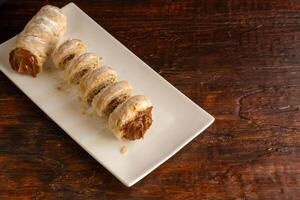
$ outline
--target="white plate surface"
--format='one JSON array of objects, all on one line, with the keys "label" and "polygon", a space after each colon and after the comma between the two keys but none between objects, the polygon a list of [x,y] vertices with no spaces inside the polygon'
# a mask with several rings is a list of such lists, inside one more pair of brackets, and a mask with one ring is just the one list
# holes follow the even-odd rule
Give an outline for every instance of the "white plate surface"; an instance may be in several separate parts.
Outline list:
[{"label": "white plate surface", "polygon": [[[21,75],[13,71],[10,67],[8,59],[9,51],[12,49],[15,42],[15,37],[0,45],[0,70],[54,121],[82,147],[126,186],[131,186],[144,177],[173,155],[195,137],[208,127],[215,119],[185,96],[165,80],[119,42],[114,38],[73,3],[70,3],[62,9],[68,20],[68,25],[66,37],[82,39],[88,47],[88,51],[96,53],[104,58],[104,63],[113,67],[118,73],[121,79],[128,80],[133,86],[135,90],[134,94],[143,94],[149,97],[154,106],[153,115],[154,121],[152,126],[143,140],[133,142],[119,141],[112,136],[105,128],[105,124],[101,120],[94,116],[82,115],[79,102],[75,93],[67,94],[67,93],[56,89],[58,82],[56,76],[57,72],[46,70],[35,79],[29,76]],[[128,146],[128,153],[126,157],[120,153],[120,148],[124,145]]]}]

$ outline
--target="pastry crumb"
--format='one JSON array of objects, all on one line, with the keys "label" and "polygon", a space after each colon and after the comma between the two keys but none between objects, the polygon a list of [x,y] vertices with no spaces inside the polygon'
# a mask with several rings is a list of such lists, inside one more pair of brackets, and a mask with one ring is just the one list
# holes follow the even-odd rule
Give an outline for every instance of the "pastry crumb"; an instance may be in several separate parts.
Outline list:
[{"label": "pastry crumb", "polygon": [[126,155],[128,154],[128,150],[127,146],[123,145],[125,146],[122,146],[120,150],[121,154]]},{"label": "pastry crumb", "polygon": [[66,89],[64,83],[65,82],[60,82],[56,85],[56,89],[60,91],[64,91]]},{"label": "pastry crumb", "polygon": [[59,84],[60,85],[57,85],[56,89],[60,91],[64,90],[63,85]]}]

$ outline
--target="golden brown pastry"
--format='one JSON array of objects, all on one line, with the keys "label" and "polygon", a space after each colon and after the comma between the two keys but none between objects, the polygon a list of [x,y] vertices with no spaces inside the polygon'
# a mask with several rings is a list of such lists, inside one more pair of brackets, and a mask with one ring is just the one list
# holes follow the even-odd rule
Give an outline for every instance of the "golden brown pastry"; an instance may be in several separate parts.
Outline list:
[{"label": "golden brown pastry", "polygon": [[9,59],[12,68],[19,73],[28,74],[34,77],[40,72],[42,71],[44,64],[58,42],[60,38],[64,33],[66,28],[66,18],[61,12],[59,8],[52,6],[48,5],[41,8],[39,12],[28,22],[24,29],[17,37],[15,48],[10,52]]},{"label": "golden brown pastry", "polygon": [[117,81],[117,74],[111,67],[103,66],[90,71],[90,72],[83,76],[81,80],[80,81],[78,91],[80,97],[84,105],[91,105],[91,103],[93,99],[101,90]]},{"label": "golden brown pastry", "polygon": [[119,81],[105,88],[95,96],[92,102],[93,109],[96,111],[99,116],[109,116],[109,115],[117,106],[125,101],[131,97],[133,89],[131,85],[126,81]]},{"label": "golden brown pastry", "polygon": [[86,51],[86,47],[82,40],[76,39],[71,39],[65,41],[59,46],[55,49],[52,55],[52,60],[56,67],[58,68],[65,69],[68,64],[70,63]]},{"label": "golden brown pastry", "polygon": [[101,65],[101,61],[102,59],[100,57],[93,53],[85,53],[81,55],[68,64],[65,71],[65,77],[68,84],[78,84],[82,77],[91,70],[95,69],[96,67],[100,67]]},{"label": "golden brown pastry", "polygon": [[146,132],[152,124],[152,104],[149,99],[145,96],[141,95],[137,95],[132,97],[123,103],[118,106],[114,110],[110,115],[108,121],[108,126],[117,138],[122,139],[134,140],[143,138]]}]

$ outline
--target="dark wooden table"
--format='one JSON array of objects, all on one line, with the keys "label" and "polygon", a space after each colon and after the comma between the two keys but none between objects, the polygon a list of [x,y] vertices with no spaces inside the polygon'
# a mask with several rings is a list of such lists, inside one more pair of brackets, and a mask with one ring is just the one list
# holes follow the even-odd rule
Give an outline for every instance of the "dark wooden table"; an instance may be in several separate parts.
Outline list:
[{"label": "dark wooden table", "polygon": [[[199,105],[216,117],[215,123],[201,135],[195,139],[169,160],[137,184],[130,188],[124,186],[81,148],[34,104],[11,82],[1,72],[0,82],[0,199],[163,199],[287,199],[300,199],[300,0],[195,0],[161,1],[155,0],[107,1],[75,1],[84,11],[170,82]],[[0,42],[3,42],[21,31],[25,24],[46,1],[17,1],[11,0],[0,4]],[[62,6],[67,3],[60,1],[48,1],[52,4]]]}]

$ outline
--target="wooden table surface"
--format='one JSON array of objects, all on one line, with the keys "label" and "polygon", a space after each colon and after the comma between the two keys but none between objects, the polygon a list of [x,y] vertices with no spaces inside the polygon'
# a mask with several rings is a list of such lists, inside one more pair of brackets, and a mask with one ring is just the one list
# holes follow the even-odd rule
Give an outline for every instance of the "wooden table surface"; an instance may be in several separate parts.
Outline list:
[{"label": "wooden table surface", "polygon": [[[191,142],[178,153],[145,178],[129,189],[124,186],[78,145],[34,104],[10,81],[1,72],[0,82],[0,199],[150,199],[215,199],[300,199],[300,0],[168,0],[164,1],[152,0],[74,1],[77,5],[161,75],[191,99],[214,116],[216,120],[214,124]],[[48,2],[61,7],[67,3],[62,1],[17,1],[11,0],[0,4],[1,43],[20,32],[26,23],[40,7]]]}]

